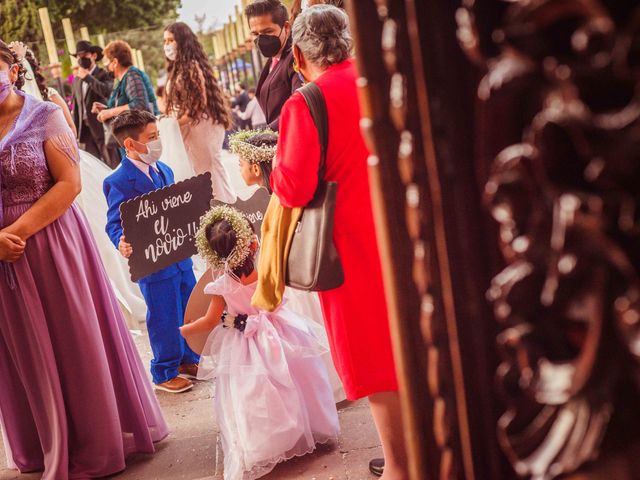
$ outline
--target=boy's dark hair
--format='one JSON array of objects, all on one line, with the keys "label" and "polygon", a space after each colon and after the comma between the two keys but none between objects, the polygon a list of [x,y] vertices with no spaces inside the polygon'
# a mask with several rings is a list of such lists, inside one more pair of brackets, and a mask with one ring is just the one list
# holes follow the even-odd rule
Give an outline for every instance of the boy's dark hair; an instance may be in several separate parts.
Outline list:
[{"label": "boy's dark hair", "polygon": [[254,17],[267,15],[271,15],[272,21],[281,27],[289,20],[289,13],[285,5],[279,0],[256,0],[247,6],[245,10],[245,14],[248,20]]},{"label": "boy's dark hair", "polygon": [[256,89],[254,87],[250,87],[252,88],[249,88],[247,92],[250,94],[254,94],[256,93]]},{"label": "boy's dark hair", "polygon": [[115,117],[110,126],[114,135],[122,147],[126,138],[130,138],[137,140],[148,124],[156,122],[156,117],[150,112],[143,110],[128,110]]},{"label": "boy's dark hair", "polygon": [[[207,226],[205,230],[206,237],[212,250],[216,252],[221,258],[225,258],[229,256],[237,244],[237,236],[231,225],[225,220],[219,220]],[[255,270],[254,255],[249,255],[244,262],[233,270],[233,274],[239,278],[250,275]],[[253,231],[253,225],[247,220],[250,227]]]}]

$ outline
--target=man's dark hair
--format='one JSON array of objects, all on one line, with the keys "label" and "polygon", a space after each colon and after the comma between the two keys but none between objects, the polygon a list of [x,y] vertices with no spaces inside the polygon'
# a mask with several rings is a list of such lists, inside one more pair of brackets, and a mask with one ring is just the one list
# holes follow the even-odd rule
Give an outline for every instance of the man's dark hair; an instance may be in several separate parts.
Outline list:
[{"label": "man's dark hair", "polygon": [[289,20],[289,13],[285,5],[279,0],[257,0],[247,6],[245,10],[245,14],[248,20],[252,18],[267,15],[271,16],[273,23],[275,23],[281,27]]},{"label": "man's dark hair", "polygon": [[241,90],[245,90],[247,89],[246,84],[242,83],[238,83],[240,84],[238,85]]},{"label": "man's dark hair", "polygon": [[148,111],[140,110],[128,110],[115,117],[111,124],[111,128],[114,135],[122,147],[126,138],[131,138],[137,141],[140,135],[144,130],[148,124],[156,122],[156,117]]}]

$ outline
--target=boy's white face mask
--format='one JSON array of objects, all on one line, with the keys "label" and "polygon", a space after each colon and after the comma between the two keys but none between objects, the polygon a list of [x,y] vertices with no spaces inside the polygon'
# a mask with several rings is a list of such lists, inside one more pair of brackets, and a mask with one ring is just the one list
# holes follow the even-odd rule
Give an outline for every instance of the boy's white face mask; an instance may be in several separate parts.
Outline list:
[{"label": "boy's white face mask", "polygon": [[162,155],[163,148],[162,147],[161,138],[149,142],[145,144],[139,142],[135,142],[145,146],[148,152],[144,153],[137,152],[143,162],[149,165],[153,164],[159,160]]}]

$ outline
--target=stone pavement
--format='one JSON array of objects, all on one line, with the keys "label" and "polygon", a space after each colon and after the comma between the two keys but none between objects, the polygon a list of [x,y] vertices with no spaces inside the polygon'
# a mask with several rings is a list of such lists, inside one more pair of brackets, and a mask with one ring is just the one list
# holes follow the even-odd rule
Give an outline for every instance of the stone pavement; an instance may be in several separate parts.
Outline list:
[{"label": "stone pavement", "polygon": [[[222,454],[217,448],[217,433],[209,383],[198,382],[192,391],[179,395],[157,392],[165,417],[171,428],[171,435],[157,446],[156,455],[134,455],[129,458],[126,471],[112,478],[119,480],[222,480]],[[365,480],[377,478],[368,473],[368,462],[371,458],[381,456],[378,438],[365,399],[357,402],[342,402],[339,412],[342,432],[335,445],[320,446],[315,453],[283,463],[262,479],[267,480]],[[6,469],[4,449],[0,441],[0,480],[35,480],[40,478],[39,474],[20,475],[15,471]],[[144,363],[148,365],[151,354],[146,334],[135,335],[135,341]]]}]

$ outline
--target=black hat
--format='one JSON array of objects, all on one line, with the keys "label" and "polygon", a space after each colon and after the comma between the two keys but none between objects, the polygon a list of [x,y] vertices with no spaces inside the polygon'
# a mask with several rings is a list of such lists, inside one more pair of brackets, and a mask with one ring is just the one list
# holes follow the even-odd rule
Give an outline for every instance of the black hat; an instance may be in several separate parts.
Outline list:
[{"label": "black hat", "polygon": [[76,43],[76,53],[71,55],[75,57],[79,54],[86,53],[97,53],[97,61],[100,61],[103,57],[103,51],[101,47],[92,45],[89,41],[82,40]]}]

